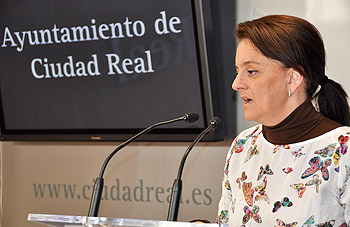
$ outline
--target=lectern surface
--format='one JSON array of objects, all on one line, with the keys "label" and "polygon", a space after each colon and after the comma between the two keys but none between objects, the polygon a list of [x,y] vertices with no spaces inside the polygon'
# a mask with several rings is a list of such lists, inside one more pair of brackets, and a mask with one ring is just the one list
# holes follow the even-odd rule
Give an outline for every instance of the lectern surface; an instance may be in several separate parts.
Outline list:
[{"label": "lectern surface", "polygon": [[153,220],[131,219],[118,218],[98,217],[77,216],[65,215],[41,214],[28,214],[28,221],[39,223],[48,226],[74,227],[78,226],[95,227],[112,227],[116,226],[135,227],[161,226],[162,227],[219,227],[219,224],[196,223],[182,222],[176,222]]}]

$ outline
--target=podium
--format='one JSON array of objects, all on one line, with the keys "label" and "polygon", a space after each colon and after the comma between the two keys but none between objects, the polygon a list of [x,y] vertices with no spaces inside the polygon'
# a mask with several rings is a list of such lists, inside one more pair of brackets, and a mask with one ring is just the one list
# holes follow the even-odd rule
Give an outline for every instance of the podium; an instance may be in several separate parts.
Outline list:
[{"label": "podium", "polygon": [[152,220],[130,219],[117,218],[97,217],[77,216],[63,215],[41,214],[29,214],[27,220],[33,222],[42,224],[48,226],[71,227],[81,226],[90,227],[113,227],[117,226],[134,227],[154,227],[158,226],[165,227],[220,227],[225,225],[214,224],[210,223],[198,223],[180,222],[164,221]]}]

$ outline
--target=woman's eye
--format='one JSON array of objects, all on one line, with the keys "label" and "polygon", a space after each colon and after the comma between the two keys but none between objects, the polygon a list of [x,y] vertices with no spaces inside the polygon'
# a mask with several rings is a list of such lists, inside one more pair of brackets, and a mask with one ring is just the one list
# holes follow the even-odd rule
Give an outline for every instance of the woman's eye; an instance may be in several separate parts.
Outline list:
[{"label": "woman's eye", "polygon": [[257,74],[257,70],[249,70],[247,71],[250,76],[253,76]]}]

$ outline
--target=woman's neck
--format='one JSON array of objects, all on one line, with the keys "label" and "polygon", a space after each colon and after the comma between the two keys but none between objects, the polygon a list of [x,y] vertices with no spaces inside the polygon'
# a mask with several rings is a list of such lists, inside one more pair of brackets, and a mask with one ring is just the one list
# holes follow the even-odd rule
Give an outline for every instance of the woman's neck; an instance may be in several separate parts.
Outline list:
[{"label": "woman's neck", "polygon": [[316,111],[309,99],[298,107],[288,116],[284,120],[278,124],[274,126],[263,126],[263,134],[266,139],[271,143],[278,145],[282,145],[295,143],[304,141],[309,139],[314,138],[334,129],[341,126],[341,125],[325,117],[320,113]]}]

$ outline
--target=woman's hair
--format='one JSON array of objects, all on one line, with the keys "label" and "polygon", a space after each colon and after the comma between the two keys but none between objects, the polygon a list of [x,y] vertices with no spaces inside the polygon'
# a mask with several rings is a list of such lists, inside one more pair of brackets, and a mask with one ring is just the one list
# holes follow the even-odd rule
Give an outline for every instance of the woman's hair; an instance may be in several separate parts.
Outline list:
[{"label": "woman's hair", "polygon": [[[350,116],[346,93],[340,84],[328,78],[325,74],[325,67],[326,61],[324,44],[320,34],[315,26],[303,19],[291,16],[281,15],[272,15],[253,20],[240,23],[236,29],[235,34],[239,40],[247,39],[267,57],[281,62],[285,68],[293,68],[303,75],[306,82],[305,87],[308,99],[315,98],[318,102],[318,106],[321,113],[325,116],[343,125],[349,125]],[[321,84],[321,90],[317,89]],[[319,90],[315,96],[316,90]]]}]

